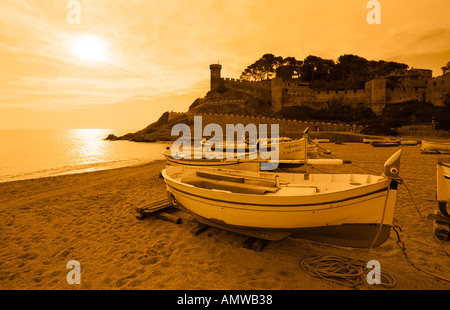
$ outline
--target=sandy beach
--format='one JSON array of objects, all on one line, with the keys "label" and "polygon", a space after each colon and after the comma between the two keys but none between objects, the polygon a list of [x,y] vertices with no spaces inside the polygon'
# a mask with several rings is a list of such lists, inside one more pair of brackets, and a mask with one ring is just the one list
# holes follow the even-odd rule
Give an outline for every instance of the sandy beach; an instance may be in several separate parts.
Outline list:
[{"label": "sandy beach", "polygon": [[[348,287],[309,276],[300,265],[300,260],[314,254],[343,256],[368,261],[374,259],[380,262],[382,271],[392,276],[397,283],[390,289],[407,290],[450,290],[450,283],[436,278],[411,266],[403,255],[394,232],[384,244],[370,250],[348,248],[291,238],[269,243],[261,253],[243,247],[244,236],[212,228],[198,235],[191,233],[197,224],[190,215],[182,211],[174,212],[183,219],[179,225],[156,218],[136,219],[135,208],[166,197],[165,186],[159,174],[166,164],[163,160],[145,165],[39,179],[0,183],[0,289],[7,290],[110,290],[224,290],[340,290]],[[401,237],[409,257],[416,266],[450,279],[450,259],[435,242],[412,204],[405,187],[401,184],[393,222],[402,228]],[[437,209],[435,198],[435,165],[438,155],[422,155],[417,147],[404,147],[401,172],[423,216]],[[382,164],[395,149],[379,149],[361,144],[334,145],[325,144],[336,156],[353,161],[354,165],[346,165],[336,170],[364,173],[362,167],[381,172]],[[66,276],[70,269],[65,266],[71,260],[78,260],[81,266],[81,284],[67,284]],[[382,286],[364,284],[360,289],[383,290]],[[450,240],[442,245],[450,253]],[[363,148],[367,152],[357,152]]]}]

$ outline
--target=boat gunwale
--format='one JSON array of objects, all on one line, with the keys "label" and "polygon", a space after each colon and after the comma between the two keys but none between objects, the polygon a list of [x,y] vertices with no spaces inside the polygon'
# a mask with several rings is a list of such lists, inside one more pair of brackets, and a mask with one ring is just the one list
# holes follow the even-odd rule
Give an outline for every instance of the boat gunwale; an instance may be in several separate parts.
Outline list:
[{"label": "boat gunwale", "polygon": [[[167,169],[161,170],[165,181],[165,182],[169,187],[174,188],[166,180],[185,187],[194,188],[206,194],[216,193],[215,194],[221,193],[229,195],[232,194],[233,199],[226,200],[217,198],[206,198],[210,200],[222,201],[228,203],[234,203],[248,205],[274,207],[298,207],[318,205],[341,203],[341,202],[348,201],[380,192],[388,191],[392,181],[386,177],[376,182],[357,186],[343,190],[316,193],[312,195],[308,194],[302,195],[271,195],[261,194],[235,193],[230,191],[217,189],[206,189],[189,184],[173,178],[167,174]],[[315,200],[320,200],[317,202],[311,202],[302,204],[296,203],[287,204],[285,203],[277,205],[278,204],[259,202],[248,202],[248,197],[260,199],[262,196],[267,200],[273,200],[283,198],[290,200],[302,198],[309,198]],[[331,200],[326,199],[331,196],[341,195],[350,192],[355,192],[357,191],[362,193],[356,194],[355,193],[345,196],[347,197]],[[380,187],[377,189],[368,191],[367,187]],[[247,197],[247,202],[239,202],[241,199]],[[198,196],[199,195],[188,193],[186,194]],[[175,189],[181,191],[181,190],[177,188]],[[201,196],[200,197],[205,198],[205,196]]]},{"label": "boat gunwale", "polygon": [[[209,201],[219,202],[223,202],[232,205],[243,205],[267,208],[278,208],[275,210],[263,210],[266,212],[314,212],[332,209],[337,208],[342,208],[354,204],[353,202],[348,204],[343,205],[333,206],[333,204],[338,204],[348,202],[352,200],[358,199],[380,193],[388,192],[388,188],[383,188],[375,191],[360,195],[344,198],[340,200],[321,202],[314,203],[296,204],[282,204],[278,205],[274,204],[268,204],[245,202],[233,201],[220,199],[209,197],[202,196],[197,194],[190,193],[174,187],[170,185],[167,185],[172,189],[178,192],[192,197],[192,196]],[[289,210],[289,209],[320,206],[322,205],[332,205],[329,207],[321,209],[301,210]],[[227,193],[232,193],[226,191],[206,189],[199,188],[189,184],[186,184],[191,187],[204,190]],[[382,197],[385,197],[385,194],[374,197],[355,203],[360,203],[367,200],[370,200]],[[213,205],[227,208],[240,209],[245,209],[228,206],[214,204]],[[252,211],[264,211],[262,210],[256,210],[256,209]],[[286,208],[285,210],[281,210],[281,208]],[[247,211],[251,209],[246,208]],[[299,195],[294,197],[300,197]],[[247,195],[252,195],[250,194],[244,194]]]}]

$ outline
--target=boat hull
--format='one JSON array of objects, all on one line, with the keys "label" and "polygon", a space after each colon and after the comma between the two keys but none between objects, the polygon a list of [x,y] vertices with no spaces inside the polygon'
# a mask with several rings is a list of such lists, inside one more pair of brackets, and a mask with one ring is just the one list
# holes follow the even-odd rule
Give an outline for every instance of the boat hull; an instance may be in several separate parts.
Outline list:
[{"label": "boat hull", "polygon": [[437,199],[438,201],[448,203],[446,202],[450,200],[450,163],[438,162],[437,167]]},{"label": "boat hull", "polygon": [[422,141],[421,147],[421,151],[422,153],[435,154],[450,154],[450,143],[442,143],[426,141]]},{"label": "boat hull", "polygon": [[203,159],[177,159],[173,158],[170,154],[164,153],[166,159],[167,165],[172,166],[178,166],[201,167],[208,167],[215,168],[232,169],[254,171],[260,171],[260,162],[254,161],[241,161],[237,159],[213,159],[209,160]]},{"label": "boat hull", "polygon": [[415,140],[402,140],[400,144],[400,145],[405,146],[415,146],[419,144],[419,142]]},{"label": "boat hull", "polygon": [[400,146],[400,141],[380,141],[372,140],[370,143],[371,146],[376,147],[395,147]]},{"label": "boat hull", "polygon": [[202,222],[216,227],[267,240],[280,240],[290,235],[301,238],[354,247],[363,247],[376,246],[382,243],[387,239],[392,223],[396,199],[396,182],[389,179],[373,184],[339,192],[310,195],[310,189],[302,189],[305,195],[295,196],[257,195],[237,193],[196,187],[173,179],[163,169],[163,174],[167,187],[168,192],[175,198],[178,203],[191,212]]}]

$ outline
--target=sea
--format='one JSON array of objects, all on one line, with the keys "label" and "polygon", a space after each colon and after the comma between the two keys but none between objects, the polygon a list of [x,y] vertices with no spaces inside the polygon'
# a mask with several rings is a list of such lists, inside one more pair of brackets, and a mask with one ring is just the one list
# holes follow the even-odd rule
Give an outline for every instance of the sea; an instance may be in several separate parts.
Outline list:
[{"label": "sea", "polygon": [[167,144],[161,143],[142,143],[127,141],[110,141],[105,139],[110,133],[118,136],[137,131],[133,129],[129,130],[105,129],[67,129],[33,130],[23,129],[25,130],[0,130],[0,182],[4,182],[53,176],[117,168],[148,163],[157,160],[165,159],[162,153]]}]

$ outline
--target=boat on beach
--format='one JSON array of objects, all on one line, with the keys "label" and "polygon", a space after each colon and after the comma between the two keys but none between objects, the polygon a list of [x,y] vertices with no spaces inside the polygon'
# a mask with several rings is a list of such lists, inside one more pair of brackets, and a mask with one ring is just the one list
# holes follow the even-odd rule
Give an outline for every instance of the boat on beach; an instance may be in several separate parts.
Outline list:
[{"label": "boat on beach", "polygon": [[450,143],[442,142],[435,142],[422,140],[421,148],[421,152],[427,154],[449,154],[450,152]]},{"label": "boat on beach", "polygon": [[244,154],[246,158],[241,159],[237,158],[228,158],[228,160],[225,156],[222,158],[218,158],[206,159],[204,155],[199,158],[195,158],[195,156],[191,156],[190,158],[181,157],[176,154],[172,154],[170,148],[168,148],[162,153],[166,159],[166,166],[180,166],[203,167],[211,167],[229,169],[245,170],[254,171],[260,171],[260,165],[261,161],[253,160],[249,160],[249,153]]},{"label": "boat on beach", "polygon": [[[300,159],[305,156],[303,147],[301,139],[293,139],[286,137],[280,138],[278,143],[279,155],[279,159],[284,160]],[[315,140],[311,140],[305,133],[303,138],[305,138],[307,143],[306,148],[307,152],[306,156],[309,158],[317,158],[319,154],[319,148],[318,144]],[[258,140],[258,144],[259,148],[264,147],[267,149],[271,149],[273,147],[271,139]]]},{"label": "boat on beach", "polygon": [[437,199],[441,213],[446,216],[450,216],[446,207],[447,204],[450,200],[450,162],[445,162],[441,159],[437,164]]},{"label": "boat on beach", "polygon": [[370,145],[374,147],[392,147],[399,146],[401,142],[401,140],[399,139],[394,139],[396,140],[390,139],[386,139],[384,140],[372,140],[370,141]]},{"label": "boat on beach", "polygon": [[415,140],[402,140],[400,143],[400,145],[409,146],[415,146],[419,144],[419,141]]},{"label": "boat on beach", "polygon": [[[237,149],[233,149],[231,153],[227,153],[225,148],[222,148],[223,153],[215,158],[211,158],[205,155],[208,151],[203,149],[196,151],[195,149],[191,150],[190,156],[185,156],[182,150],[177,152],[172,153],[171,148],[167,148],[162,152],[169,166],[180,166],[203,167],[245,170],[254,171],[261,171],[261,163],[269,163],[273,160],[276,160],[277,164],[275,168],[279,167],[288,168],[294,168],[306,165],[341,165],[346,162],[340,159],[310,158],[308,149],[307,138],[289,141],[291,143],[284,142],[280,144],[278,155],[278,159],[272,159],[266,154],[259,153],[245,149],[240,157],[237,156]],[[269,144],[266,148],[276,152],[275,146]]]},{"label": "boat on beach", "polygon": [[168,166],[162,172],[169,198],[174,204],[191,212],[198,221],[208,225],[253,237],[269,240],[280,240],[289,236],[351,247],[370,247],[380,245],[388,238],[392,224],[396,201],[401,149],[387,160],[384,166],[384,172],[379,175],[357,174],[329,174],[283,173],[222,169],[205,167],[175,166]]},{"label": "boat on beach", "polygon": [[316,144],[321,143],[329,143],[330,141],[330,139],[320,139],[316,138],[311,141]]}]

